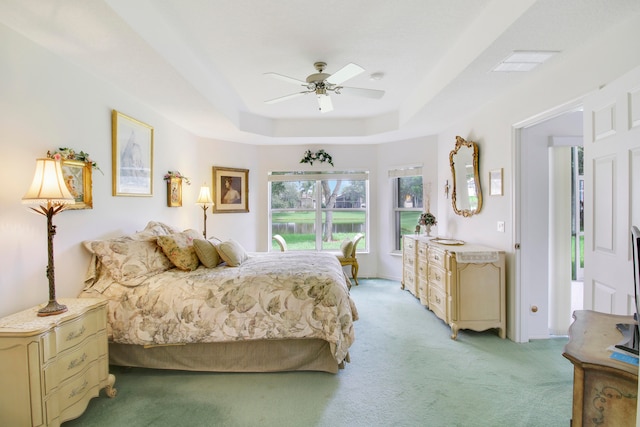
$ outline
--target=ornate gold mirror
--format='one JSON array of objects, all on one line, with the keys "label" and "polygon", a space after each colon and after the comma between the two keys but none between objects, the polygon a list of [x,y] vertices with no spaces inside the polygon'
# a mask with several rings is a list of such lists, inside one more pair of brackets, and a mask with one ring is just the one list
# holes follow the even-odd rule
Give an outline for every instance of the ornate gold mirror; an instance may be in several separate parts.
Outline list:
[{"label": "ornate gold mirror", "polygon": [[451,151],[449,156],[452,175],[453,179],[452,202],[453,209],[456,214],[468,217],[480,212],[482,205],[482,196],[479,176],[478,157],[478,147],[475,142],[467,141],[459,136],[456,136],[456,144],[454,150]]}]

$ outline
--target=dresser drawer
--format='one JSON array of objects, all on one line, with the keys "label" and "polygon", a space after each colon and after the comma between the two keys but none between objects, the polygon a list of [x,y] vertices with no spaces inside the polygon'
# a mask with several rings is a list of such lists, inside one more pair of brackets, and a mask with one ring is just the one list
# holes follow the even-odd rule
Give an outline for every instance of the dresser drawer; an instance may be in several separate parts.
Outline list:
[{"label": "dresser drawer", "polygon": [[445,293],[441,290],[436,288],[430,287],[429,290],[429,309],[433,311],[437,316],[443,320],[447,321],[446,312],[446,297]]},{"label": "dresser drawer", "polygon": [[409,252],[413,255],[415,252],[415,248],[416,242],[413,238],[403,237],[403,251]]},{"label": "dresser drawer", "polygon": [[422,279],[427,280],[428,278],[428,267],[426,263],[424,262],[420,262],[417,267],[417,273],[418,279]]},{"label": "dresser drawer", "polygon": [[403,278],[405,287],[409,287],[413,288],[415,285],[416,279],[415,275],[415,271],[410,269],[405,268]]},{"label": "dresser drawer", "polygon": [[445,257],[445,252],[438,248],[432,247],[428,247],[428,261],[430,265],[434,265],[444,269],[445,265],[444,263]]},{"label": "dresser drawer", "polygon": [[446,288],[446,274],[445,270],[437,266],[433,265],[429,265],[428,270],[428,278],[430,286],[437,288],[443,292],[445,292]]},{"label": "dresser drawer", "polygon": [[67,349],[74,347],[93,335],[102,330],[106,330],[106,306],[102,306],[89,311],[83,316],[63,323],[43,336],[43,345],[42,362],[46,363],[53,357]]},{"label": "dresser drawer", "polygon": [[426,262],[428,258],[428,246],[427,244],[423,242],[419,242],[418,245],[417,250],[418,258],[423,260]]},{"label": "dresser drawer", "polygon": [[424,305],[428,307],[429,303],[428,298],[428,283],[426,279],[419,279],[418,282],[418,289],[419,299],[422,305]]}]

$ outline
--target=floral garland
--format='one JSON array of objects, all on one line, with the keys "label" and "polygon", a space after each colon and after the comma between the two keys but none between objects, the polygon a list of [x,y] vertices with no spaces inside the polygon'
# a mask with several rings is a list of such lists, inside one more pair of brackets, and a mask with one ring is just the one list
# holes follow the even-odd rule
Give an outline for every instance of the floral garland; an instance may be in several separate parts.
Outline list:
[{"label": "floral garland", "polygon": [[419,225],[436,225],[437,223],[436,217],[431,213],[429,213],[431,212],[421,213],[419,221]]},{"label": "floral garland", "polygon": [[95,161],[91,159],[89,154],[83,151],[76,152],[75,150],[66,147],[62,147],[52,152],[50,151],[47,152],[47,157],[54,159],[57,161],[64,160],[74,160],[81,161],[87,163],[91,163],[92,168],[97,170],[104,174]]},{"label": "floral garland", "polygon": [[188,177],[187,177],[183,175],[178,171],[167,171],[169,172],[165,174],[163,178],[164,180],[168,181],[173,178],[178,178],[182,179],[182,181],[188,185],[192,184],[191,183]]},{"label": "floral garland", "polygon": [[322,149],[314,153],[309,150],[305,151],[304,156],[300,161],[300,163],[308,163],[312,166],[314,161],[318,161],[322,163],[326,162],[333,166],[334,166],[331,155],[330,155]]}]

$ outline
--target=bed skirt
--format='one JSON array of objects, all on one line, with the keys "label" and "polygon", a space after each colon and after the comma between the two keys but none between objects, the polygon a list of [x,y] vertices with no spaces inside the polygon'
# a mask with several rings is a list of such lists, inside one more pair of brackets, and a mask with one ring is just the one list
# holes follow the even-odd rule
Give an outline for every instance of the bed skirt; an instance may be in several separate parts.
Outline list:
[{"label": "bed skirt", "polygon": [[264,340],[217,343],[199,343],[148,347],[137,345],[109,343],[109,358],[110,364],[121,366],[194,371],[225,372],[270,372],[293,371],[322,371],[336,374],[345,362],[338,364],[330,352],[330,343],[319,339],[299,339],[297,340]]}]

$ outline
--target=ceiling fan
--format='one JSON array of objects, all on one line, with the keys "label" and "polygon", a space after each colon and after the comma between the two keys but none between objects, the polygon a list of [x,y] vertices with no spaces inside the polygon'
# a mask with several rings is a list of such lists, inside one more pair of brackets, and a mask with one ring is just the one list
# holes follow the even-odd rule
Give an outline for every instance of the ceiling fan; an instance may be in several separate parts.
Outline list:
[{"label": "ceiling fan", "polygon": [[360,74],[365,71],[363,68],[353,63],[348,64],[333,74],[324,73],[326,62],[315,62],[314,66],[318,72],[308,76],[305,81],[272,72],[265,73],[265,75],[287,82],[303,86],[305,90],[265,101],[266,104],[271,104],[283,101],[307,94],[315,93],[317,97],[320,112],[325,113],[333,110],[333,106],[330,98],[328,92],[333,92],[336,94],[347,94],[377,99],[381,98],[385,92],[380,90],[340,86],[342,83]]}]

